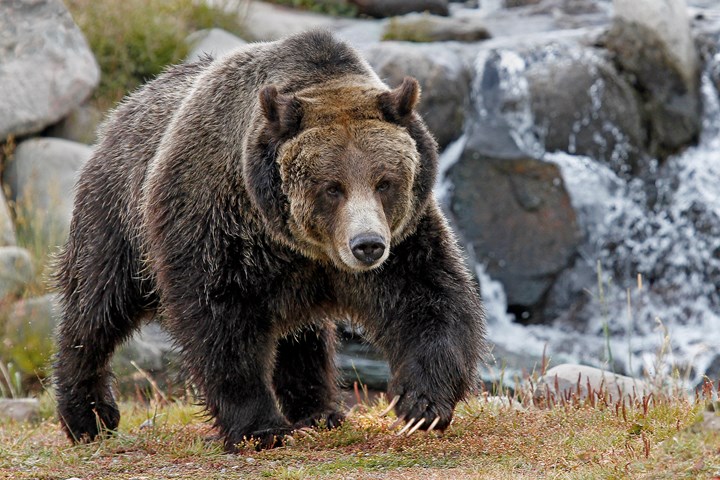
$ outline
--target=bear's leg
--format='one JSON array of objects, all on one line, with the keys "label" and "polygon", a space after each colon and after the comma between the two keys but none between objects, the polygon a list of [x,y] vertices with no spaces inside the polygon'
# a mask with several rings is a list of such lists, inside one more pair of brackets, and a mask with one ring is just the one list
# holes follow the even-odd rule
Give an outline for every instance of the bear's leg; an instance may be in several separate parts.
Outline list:
[{"label": "bear's leg", "polygon": [[165,289],[162,301],[167,328],[182,348],[183,359],[193,382],[199,388],[208,413],[214,418],[214,424],[224,441],[225,450],[236,452],[238,444],[253,439],[259,448],[272,448],[281,445],[286,435],[293,433],[291,425],[278,409],[278,402],[272,387],[273,363],[277,339],[273,331],[268,310],[250,300],[244,300],[233,286],[226,284],[221,295],[211,297],[209,302],[183,295],[180,289],[173,289],[179,282]]},{"label": "bear's leg", "polygon": [[274,375],[274,385],[283,413],[296,428],[314,426],[322,422],[329,428],[336,428],[344,419],[344,415],[339,411],[337,381],[337,373],[334,361],[335,346],[336,340],[334,323],[328,321],[325,325],[306,328],[281,340],[278,345]]},{"label": "bear's leg", "polygon": [[455,405],[477,387],[477,366],[486,350],[484,317],[477,286],[465,266],[455,239],[437,210],[431,210],[418,226],[416,234],[397,246],[392,260],[375,274],[377,306],[366,303],[367,324],[376,342],[387,355],[392,374],[388,389],[389,398],[395,399],[395,412],[408,423],[409,431],[432,429],[444,430],[451,422]]},{"label": "bear's leg", "polygon": [[60,292],[59,302],[62,312],[57,338],[58,349],[54,373],[59,419],[69,438],[74,441],[89,441],[101,434],[117,429],[120,415],[110,387],[112,376],[108,363],[116,347],[130,336],[139,325],[143,306],[151,307],[149,297],[143,296],[137,274],[136,258],[130,247],[123,239],[112,235],[110,227],[93,231],[96,237],[90,242],[75,230],[71,232],[69,243],[59,260],[57,281]]}]

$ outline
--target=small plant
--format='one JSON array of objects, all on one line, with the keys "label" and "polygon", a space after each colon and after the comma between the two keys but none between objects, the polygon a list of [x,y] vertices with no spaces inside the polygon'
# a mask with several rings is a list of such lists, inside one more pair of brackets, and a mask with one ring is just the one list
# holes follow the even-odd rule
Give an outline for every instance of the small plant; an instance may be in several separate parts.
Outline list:
[{"label": "small plant", "polygon": [[242,34],[242,29],[238,12],[229,13],[230,4],[220,2],[220,6],[212,6],[207,3],[188,0],[68,0],[66,3],[74,19],[85,35],[101,69],[100,85],[95,94],[95,100],[103,110],[111,107],[126,94],[160,73],[170,64],[180,62],[189,51],[185,39],[193,31],[214,27],[221,28],[235,34]]}]

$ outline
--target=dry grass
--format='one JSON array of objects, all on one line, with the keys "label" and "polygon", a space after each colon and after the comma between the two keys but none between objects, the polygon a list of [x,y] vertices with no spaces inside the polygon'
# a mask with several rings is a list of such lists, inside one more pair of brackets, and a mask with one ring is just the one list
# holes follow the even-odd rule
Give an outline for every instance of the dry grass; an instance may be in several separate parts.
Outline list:
[{"label": "dry grass", "polygon": [[[720,469],[720,433],[694,427],[701,417],[703,401],[692,401],[685,395],[655,396],[627,403],[624,408],[617,402],[575,400],[544,409],[528,405],[521,409],[502,407],[478,397],[459,406],[454,422],[444,434],[417,432],[409,438],[396,436],[391,427],[395,417],[379,417],[384,401],[356,406],[340,429],[319,431],[314,437],[296,438],[286,447],[257,453],[249,444],[237,455],[225,455],[218,440],[205,440],[215,432],[203,421],[201,408],[179,401],[157,406],[135,403],[122,405],[123,417],[117,436],[90,445],[70,446],[51,416],[37,425],[0,423],[0,478],[27,479],[72,478],[92,479],[221,478],[380,478],[529,479],[714,478]],[[143,421],[155,417],[154,425],[142,428]]]}]

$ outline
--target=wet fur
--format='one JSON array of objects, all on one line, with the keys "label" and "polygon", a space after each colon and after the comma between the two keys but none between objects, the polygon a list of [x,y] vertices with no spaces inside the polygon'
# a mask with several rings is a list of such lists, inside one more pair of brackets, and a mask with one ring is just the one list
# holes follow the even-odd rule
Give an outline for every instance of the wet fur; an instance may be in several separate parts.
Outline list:
[{"label": "wet fur", "polygon": [[[343,419],[337,401],[336,373],[333,362],[335,339],[333,319],[348,315],[364,325],[371,338],[386,354],[393,374],[389,395],[402,395],[395,412],[407,418],[426,418],[425,427],[438,415],[440,430],[450,423],[454,406],[475,384],[476,366],[484,350],[484,325],[477,287],[465,268],[455,240],[431,194],[437,171],[436,144],[413,108],[419,95],[415,81],[390,91],[352,49],[323,32],[309,32],[277,42],[253,44],[219,60],[174,67],[126,99],[105,124],[98,147],[79,178],[70,237],[59,259],[56,277],[63,316],[59,329],[55,379],[60,420],[67,434],[75,440],[91,439],[118,426],[119,413],[111,392],[109,361],[116,347],[136,332],[146,314],[161,311],[164,324],[181,349],[185,364],[229,450],[246,437],[254,436],[265,447],[273,446],[294,428],[324,420],[333,427]],[[297,224],[290,205],[323,213],[310,198],[289,198],[298,172],[290,174],[291,143],[301,132],[326,123],[354,125],[360,119],[389,130],[388,137],[410,134],[411,143],[386,146],[416,159],[406,193],[396,193],[389,217],[398,218],[389,258],[379,267],[362,274],[338,267],[316,243],[297,236],[312,227]],[[330,208],[324,229],[338,221]],[[314,94],[319,108],[309,108]]]}]

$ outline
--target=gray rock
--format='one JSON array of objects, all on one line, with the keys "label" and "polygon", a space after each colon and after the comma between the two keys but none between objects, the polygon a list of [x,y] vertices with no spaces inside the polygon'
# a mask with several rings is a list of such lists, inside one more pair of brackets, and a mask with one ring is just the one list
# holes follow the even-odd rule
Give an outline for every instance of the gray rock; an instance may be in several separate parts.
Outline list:
[{"label": "gray rock", "polygon": [[643,95],[646,120],[650,126],[649,132],[650,152],[663,158],[695,141],[701,128],[701,106],[699,94],[699,79],[698,56],[690,31],[685,0],[615,0],[613,4],[615,9],[613,24],[604,39],[605,46],[614,53],[616,62]]},{"label": "gray rock", "polygon": [[400,17],[392,18],[386,25],[383,35],[383,40],[393,40],[419,42],[456,41],[467,42],[475,42],[488,39],[492,36],[485,27],[476,21],[472,21],[468,18],[444,17],[434,15],[418,14],[413,14]]},{"label": "gray rock", "polygon": [[414,12],[427,12],[436,15],[447,16],[449,13],[448,0],[348,0],[349,3],[356,6],[359,14],[379,18],[389,17],[408,14]]},{"label": "gray rock", "polygon": [[204,54],[208,54],[216,58],[237,48],[247,44],[244,40],[222,29],[214,28],[213,29],[203,30],[196,32],[187,37],[186,41],[191,48],[190,52],[185,60],[186,64],[196,61]]},{"label": "gray rock", "polygon": [[[244,17],[243,26],[247,35],[247,40],[270,41],[311,29],[317,28],[334,30],[340,26],[347,25],[352,22],[351,19],[340,19],[312,12],[298,10],[259,1],[248,2]],[[217,1],[220,6],[229,2]]]},{"label": "gray rock", "polygon": [[[182,384],[185,377],[182,371],[180,355],[167,332],[154,320],[144,325],[131,339],[118,350],[112,361],[113,370],[117,378],[120,390],[126,393],[135,393],[136,386],[141,385],[148,386],[148,380],[145,376],[146,373],[162,388],[172,385]],[[139,372],[136,366],[143,370],[145,374]]]},{"label": "gray rock", "polygon": [[396,42],[384,42],[374,45],[364,51],[365,56],[383,80],[393,87],[399,85],[405,76],[414,76],[421,84],[421,98],[419,110],[441,147],[444,147],[460,135],[465,120],[468,96],[470,91],[470,73],[469,68],[460,55],[447,46],[427,44],[411,44]]},{"label": "gray rock", "polygon": [[506,291],[508,304],[513,309],[533,309],[539,306],[558,275],[571,264],[581,240],[580,233],[575,214],[558,168],[555,164],[526,157],[500,158],[487,156],[470,139],[459,161],[449,169],[448,176],[455,187],[450,202],[452,212],[457,224],[479,261],[485,264],[490,277],[501,281]]},{"label": "gray rock", "polygon": [[484,149],[489,154],[497,154],[496,149],[514,149],[537,157],[546,151],[559,151],[588,156],[608,164],[619,173],[637,170],[638,159],[642,158],[646,138],[640,104],[635,92],[598,50],[583,46],[574,41],[554,42],[528,48],[520,45],[481,52],[476,61],[477,75],[474,94],[477,127],[475,133],[486,137]]},{"label": "gray rock", "polygon": [[14,246],[7,246],[5,247],[0,247],[0,301],[6,301],[8,297],[12,297],[19,296],[27,284],[33,280],[34,276],[34,268],[31,255],[28,251],[22,248]]},{"label": "gray rock", "polygon": [[64,243],[68,232],[73,207],[74,187],[79,171],[92,153],[92,149],[88,146],[66,140],[47,138],[38,138],[25,141],[18,146],[13,157],[6,167],[3,180],[10,191],[10,198],[14,203],[18,231],[30,238],[25,241],[46,252]]},{"label": "gray rock", "polygon": [[44,133],[46,136],[64,139],[84,144],[94,144],[97,140],[97,134],[98,128],[104,118],[104,113],[95,106],[89,103],[84,103],[71,111],[64,119],[47,129]]},{"label": "gray rock", "polygon": [[612,396],[613,400],[640,398],[651,393],[652,389],[646,382],[600,369],[583,365],[563,364],[549,369],[539,381],[535,393],[536,397],[546,397],[548,391],[557,399],[571,395],[577,395],[581,400],[588,397],[588,385],[592,392],[598,392],[602,389]]},{"label": "gray rock", "polygon": [[597,50],[577,45],[570,47],[555,44],[527,53],[528,63],[525,74],[528,84],[531,110],[535,121],[534,128],[546,151],[561,151],[590,157],[609,164],[614,171],[623,172],[639,169],[637,162],[644,148],[646,137],[639,98],[636,93],[614,68]]},{"label": "gray rock", "polygon": [[7,420],[12,420],[18,422],[31,422],[39,420],[40,416],[40,409],[39,400],[32,398],[24,398],[20,399],[0,399],[0,419]]},{"label": "gray rock", "polygon": [[99,82],[99,68],[82,34],[60,0],[7,0],[0,3],[0,105],[0,140],[9,135],[22,135],[39,131],[61,119],[90,95]]},{"label": "gray rock", "polygon": [[362,342],[354,340],[349,340],[342,344],[337,354],[336,359],[341,378],[341,384],[348,386],[353,385],[353,382],[358,381],[369,388],[377,390],[386,390],[390,375],[390,370],[387,362],[372,345]]},{"label": "gray rock", "polygon": [[14,224],[8,204],[4,194],[0,192],[0,246],[13,246],[17,244],[17,241]]}]

